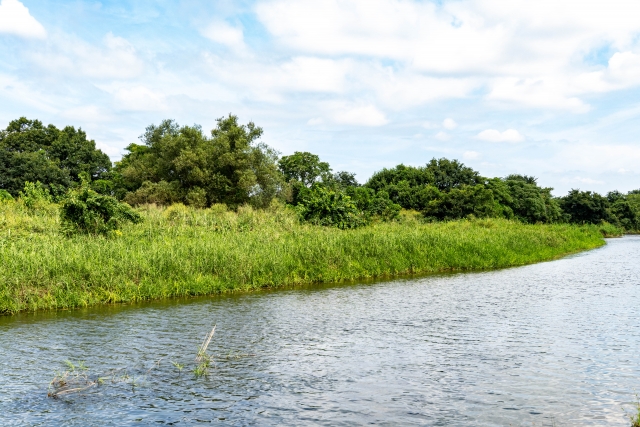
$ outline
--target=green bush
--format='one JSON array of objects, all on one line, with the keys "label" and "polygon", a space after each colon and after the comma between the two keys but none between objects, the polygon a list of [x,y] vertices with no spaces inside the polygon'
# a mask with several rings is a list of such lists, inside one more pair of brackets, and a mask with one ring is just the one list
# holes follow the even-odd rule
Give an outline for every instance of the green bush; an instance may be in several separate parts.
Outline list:
[{"label": "green bush", "polygon": [[52,201],[51,195],[48,189],[46,188],[39,182],[25,182],[23,190],[19,194],[21,200],[27,208],[35,210],[49,205]]},{"label": "green bush", "polygon": [[106,234],[119,229],[122,224],[126,222],[138,223],[142,221],[142,217],[127,204],[120,202],[113,197],[102,195],[94,191],[85,183],[80,188],[69,191],[61,206],[60,216],[62,229],[65,234]]},{"label": "green bush", "polygon": [[361,212],[349,196],[342,192],[329,189],[318,183],[314,183],[311,188],[302,187],[298,196],[300,202],[295,208],[302,220],[318,225],[333,226],[343,229],[348,229],[360,227],[366,223]]},{"label": "green bush", "polygon": [[7,191],[3,189],[0,189],[0,203],[5,202],[13,201],[14,200],[10,193]]},{"label": "green bush", "polygon": [[493,196],[493,192],[483,185],[479,184],[472,186],[463,186],[460,188],[454,188],[448,192],[441,192],[434,188],[434,193],[438,197],[429,202],[423,211],[426,218],[432,220],[450,220],[475,217],[476,218],[499,217],[501,211]]},{"label": "green bush", "polygon": [[164,206],[168,206],[173,204],[179,202],[181,198],[179,192],[179,188],[175,184],[164,181],[153,183],[149,181],[145,181],[135,192],[130,192],[125,196],[124,201],[131,205],[155,204]]},{"label": "green bush", "polygon": [[391,201],[388,194],[383,189],[376,194],[373,189],[360,186],[349,186],[344,191],[353,201],[358,208],[368,220],[376,219],[380,219],[385,221],[397,219],[401,209],[400,205]]},{"label": "green bush", "polygon": [[187,219],[190,215],[190,210],[184,204],[180,203],[176,203],[168,207],[164,212],[164,216],[169,222],[174,223],[186,222]]}]

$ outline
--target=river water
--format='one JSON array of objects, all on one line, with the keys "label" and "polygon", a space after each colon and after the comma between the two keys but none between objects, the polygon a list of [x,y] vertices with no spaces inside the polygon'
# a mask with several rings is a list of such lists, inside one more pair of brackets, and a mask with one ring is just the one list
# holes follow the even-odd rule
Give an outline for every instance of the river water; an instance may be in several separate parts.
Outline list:
[{"label": "river water", "polygon": [[[248,294],[0,317],[0,426],[87,426],[224,424],[229,425],[316,425],[339,426],[381,425],[530,426],[629,426],[624,410],[630,411],[640,384],[640,236],[609,240],[602,248],[550,262],[490,272],[454,274],[345,285],[318,286]],[[65,360],[86,366],[84,386],[98,383],[85,390],[47,397],[48,385],[56,373],[68,370]],[[206,377],[196,377],[193,372],[198,345],[214,323],[218,327],[208,350],[215,360]],[[72,372],[68,379],[82,383]],[[181,372],[172,362],[184,366]]]}]

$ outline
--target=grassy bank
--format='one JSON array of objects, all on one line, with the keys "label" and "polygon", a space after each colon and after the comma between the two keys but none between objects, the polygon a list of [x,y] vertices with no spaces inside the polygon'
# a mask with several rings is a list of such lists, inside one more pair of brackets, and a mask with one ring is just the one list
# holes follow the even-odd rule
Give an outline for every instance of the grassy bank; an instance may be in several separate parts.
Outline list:
[{"label": "grassy bank", "polygon": [[53,204],[31,211],[20,203],[0,204],[0,313],[14,313],[26,310],[71,308],[97,304],[126,302],[175,296],[202,295],[317,282],[331,282],[362,278],[457,270],[479,270],[521,265],[552,259],[565,254],[604,245],[601,232],[594,226],[546,225],[525,225],[504,220],[484,220],[423,224],[410,215],[396,223],[384,223],[348,231],[299,224],[294,215],[282,207],[260,212],[242,207],[237,214],[215,206],[206,210],[192,210],[179,206],[164,209],[149,207],[143,210],[144,223],[125,226],[122,231],[107,237],[77,236],[69,238],[60,235],[56,208]]}]

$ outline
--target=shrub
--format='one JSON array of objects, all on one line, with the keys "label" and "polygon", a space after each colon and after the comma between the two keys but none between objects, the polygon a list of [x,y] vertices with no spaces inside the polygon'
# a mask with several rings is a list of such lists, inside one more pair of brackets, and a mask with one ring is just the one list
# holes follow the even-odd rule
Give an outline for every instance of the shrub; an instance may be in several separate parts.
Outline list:
[{"label": "shrub", "polygon": [[207,205],[207,196],[206,192],[203,188],[195,187],[189,191],[185,199],[186,203],[191,206],[195,208],[205,208]]},{"label": "shrub", "polygon": [[214,215],[220,215],[225,213],[228,211],[228,207],[225,204],[221,203],[217,203],[212,205],[209,209],[210,212]]},{"label": "shrub", "polygon": [[333,226],[343,229],[356,228],[366,224],[361,212],[357,207],[349,196],[339,191],[334,191],[316,183],[309,189],[303,187],[299,195],[299,203],[295,208],[302,220],[318,225]]},{"label": "shrub", "polygon": [[478,218],[495,217],[499,216],[500,210],[493,197],[493,192],[480,184],[473,186],[463,186],[460,188],[455,188],[448,192],[440,192],[435,188],[435,193],[439,195],[427,205],[423,211],[424,216],[431,220],[449,220],[474,217]]},{"label": "shrub", "polygon": [[190,214],[190,210],[184,204],[180,203],[176,203],[168,207],[164,212],[164,216],[168,221],[176,223],[185,222]]},{"label": "shrub", "polygon": [[0,190],[0,203],[2,203],[12,201],[14,200],[10,193],[8,191],[1,189]]},{"label": "shrub", "polygon": [[39,182],[25,182],[24,189],[19,194],[22,201],[27,208],[35,210],[45,207],[52,202],[52,198],[50,192]]},{"label": "shrub", "polygon": [[122,223],[127,222],[138,223],[142,221],[142,217],[127,204],[120,202],[113,197],[102,195],[94,191],[93,192],[86,183],[77,189],[70,190],[62,203],[60,214],[62,229],[65,234],[105,234],[119,229]]},{"label": "shrub", "polygon": [[380,219],[387,221],[397,219],[401,209],[400,205],[393,202],[389,197],[386,191],[382,190],[376,194],[373,189],[364,187],[349,186],[344,192],[350,197],[357,207],[367,219]]},{"label": "shrub", "polygon": [[123,200],[131,205],[154,204],[167,206],[180,201],[179,190],[176,185],[163,181],[153,183],[149,181],[145,181],[140,188],[134,192],[128,193]]}]

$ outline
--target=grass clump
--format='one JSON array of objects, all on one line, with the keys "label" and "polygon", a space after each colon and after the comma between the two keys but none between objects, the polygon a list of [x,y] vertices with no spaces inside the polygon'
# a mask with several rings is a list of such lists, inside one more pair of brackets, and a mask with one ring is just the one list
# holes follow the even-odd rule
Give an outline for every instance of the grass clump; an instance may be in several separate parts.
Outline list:
[{"label": "grass clump", "polygon": [[634,408],[632,412],[627,414],[629,418],[631,425],[631,427],[640,427],[640,396],[639,398],[637,394],[636,397],[636,401],[634,404]]},{"label": "grass clump", "polygon": [[597,247],[605,243],[597,226],[557,224],[551,225],[529,225],[502,219],[465,220],[426,224],[410,213],[400,215],[400,220],[349,230],[343,230],[300,223],[294,211],[277,204],[263,210],[241,207],[236,213],[218,205],[203,210],[179,205],[165,208],[148,205],[138,210],[142,223],[120,223],[122,233],[111,238],[79,233],[67,238],[61,235],[57,209],[31,210],[18,201],[0,203],[0,313],[6,314],[45,309],[65,309],[99,304],[131,302],[168,297],[205,295],[311,283],[344,281],[357,279],[432,272],[481,270],[521,265],[548,260],[570,253]]}]

